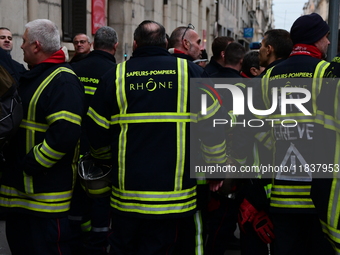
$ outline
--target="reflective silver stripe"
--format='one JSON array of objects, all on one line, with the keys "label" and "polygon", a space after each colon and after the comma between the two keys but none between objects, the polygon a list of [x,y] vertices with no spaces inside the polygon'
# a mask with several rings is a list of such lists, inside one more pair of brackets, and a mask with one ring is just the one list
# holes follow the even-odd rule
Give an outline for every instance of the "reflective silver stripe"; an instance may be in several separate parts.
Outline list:
[{"label": "reflective silver stripe", "polygon": [[[125,166],[126,148],[128,124],[120,124],[121,128],[118,141],[118,184],[120,189],[125,189]],[[127,101],[125,91],[125,79],[126,61],[117,65],[116,72],[116,82],[115,80],[116,88],[116,93],[117,101],[119,108],[120,114],[126,114],[127,106]]]},{"label": "reflective silver stripe", "polygon": [[268,137],[268,138],[264,144],[265,147],[270,150],[273,148],[274,144],[274,139],[272,137]]},{"label": "reflective silver stripe", "polygon": [[202,219],[201,212],[199,209],[194,215],[194,219],[196,232],[195,239],[195,255],[202,255],[204,254],[203,249],[203,244],[204,246],[203,239],[203,232]]},{"label": "reflective silver stripe", "polygon": [[47,168],[49,168],[53,166],[56,162],[57,161],[53,161],[44,156],[39,149],[38,145],[37,147],[36,145],[33,149],[34,156],[37,162],[43,166]]},{"label": "reflective silver stripe", "polygon": [[186,199],[194,197],[196,194],[196,186],[195,186],[190,189],[182,190],[177,192],[171,191],[164,191],[160,192],[152,191],[148,192],[144,191],[129,191],[117,189],[117,188],[113,186],[112,189],[112,194],[114,197],[118,197],[121,199],[128,200],[153,201],[170,201],[182,199]]},{"label": "reflective silver stripe", "polygon": [[94,232],[99,232],[97,233],[104,232],[108,232],[109,231],[109,227],[100,227],[102,228],[94,227],[92,225],[91,231]]},{"label": "reflective silver stripe", "polygon": [[65,120],[72,123],[79,125],[81,124],[81,120],[82,120],[81,116],[72,113],[67,111],[58,111],[60,112],[56,112],[46,117],[46,119],[49,125],[50,125],[54,122],[58,120]]},{"label": "reflective silver stripe", "polygon": [[[182,122],[177,122],[176,126],[177,132],[176,131],[177,140],[177,144],[176,167],[176,171],[174,183],[174,190],[177,191],[182,190],[182,186],[184,171],[184,165],[186,149],[186,142],[185,144],[186,136],[186,123]],[[181,58],[177,58],[178,89],[177,94],[177,113],[183,114],[187,112],[188,96],[188,89],[189,85],[188,83],[189,79],[188,74],[188,65],[187,60]]]},{"label": "reflective silver stripe", "polygon": [[[32,122],[30,123],[35,123],[36,115],[36,106],[39,98],[44,89],[45,89],[54,77],[61,72],[67,72],[75,75],[75,74],[72,70],[65,67],[59,67],[46,77],[38,87],[31,99],[28,108],[28,112],[27,121]],[[27,154],[34,145],[35,137],[35,131],[33,130],[27,129],[26,134],[26,152]]]},{"label": "reflective silver stripe", "polygon": [[19,190],[3,185],[1,185],[0,192],[1,195],[7,196],[23,198],[27,198],[36,200],[38,202],[60,202],[70,200],[72,196],[72,191],[53,193],[48,193],[28,194],[24,193],[19,191]]},{"label": "reflective silver stripe", "polygon": [[207,156],[206,154],[202,154],[202,157],[205,162],[208,163],[212,164],[213,163],[220,164],[225,163],[227,159],[225,154],[224,156],[223,154],[218,156],[213,156],[211,155]]},{"label": "reflective silver stripe", "polygon": [[253,157],[254,159],[253,166],[258,166],[260,165],[259,160],[258,147],[256,142],[254,142],[253,149]]},{"label": "reflective silver stripe", "polygon": [[70,202],[60,203],[42,203],[34,201],[28,200],[24,200],[24,198],[20,199],[13,199],[9,200],[5,198],[1,197],[0,198],[0,205],[4,207],[13,208],[17,208],[17,207],[35,211],[46,212],[51,213],[55,213],[68,211],[70,206]]},{"label": "reflective silver stripe", "polygon": [[95,150],[93,149],[90,150],[96,153],[96,154],[100,154],[109,152],[111,150],[111,146],[104,146],[106,147],[102,147],[100,148]]},{"label": "reflective silver stripe", "polygon": [[[269,83],[269,78],[272,71],[275,66],[270,68],[269,68],[266,73],[262,78],[261,81],[262,99],[266,108],[266,109],[270,109],[270,101],[268,97]],[[263,116],[260,116],[260,118],[263,118]]]},{"label": "reflective silver stripe", "polygon": [[200,121],[207,119],[213,116],[220,108],[221,107],[219,102],[220,101],[216,100],[215,101],[212,105],[207,108],[207,113],[206,115],[202,115],[202,114],[200,111],[197,116],[197,120]]},{"label": "reflective silver stripe", "polygon": [[272,194],[271,200],[270,202],[271,206],[276,205],[282,205],[294,207],[303,207],[314,208],[314,205],[311,199],[305,198],[297,198],[291,199],[293,198],[288,198],[286,199],[273,197],[273,191]]},{"label": "reflective silver stripe", "polygon": [[[333,116],[327,115],[323,113],[325,112],[317,111],[316,117],[316,122],[320,124],[324,125],[324,127],[332,130],[340,130],[340,123],[339,123],[335,120]],[[340,105],[339,106],[340,108]]]},{"label": "reflective silver stripe", "polygon": [[247,158],[246,156],[245,158],[241,159],[235,159],[239,164],[244,165],[245,165]]},{"label": "reflective silver stripe", "polygon": [[266,184],[268,185],[264,186],[265,191],[268,199],[269,198],[271,197],[272,189],[272,184]]},{"label": "reflective silver stripe", "polygon": [[49,157],[57,160],[62,158],[67,153],[59,152],[53,149],[49,146],[45,140],[44,139],[42,146],[40,147],[40,151],[47,155]]},{"label": "reflective silver stripe", "polygon": [[[294,124],[296,122],[294,121],[301,122],[313,122],[315,121],[315,117],[312,116],[300,115],[300,113],[290,113],[292,114],[282,115],[270,115],[270,118],[273,119],[278,119],[278,121],[272,121],[276,124],[280,124],[282,120],[285,120],[286,126],[290,122]],[[289,121],[290,120],[292,121]]]},{"label": "reflective silver stripe", "polygon": [[263,139],[264,141],[264,139],[267,135],[268,131],[266,132],[260,132],[256,133],[255,138],[261,142]]},{"label": "reflective silver stripe", "polygon": [[95,92],[97,88],[95,87],[88,86],[84,86],[85,90],[85,94],[94,95]]},{"label": "reflective silver stripe", "polygon": [[336,120],[339,121],[340,119],[340,107],[339,92],[339,81],[336,87],[335,97],[334,108]]},{"label": "reflective silver stripe", "polygon": [[24,171],[23,175],[24,173],[24,182],[25,192],[28,194],[32,194],[34,193],[33,184],[33,177],[29,175],[27,175]]},{"label": "reflective silver stripe", "polygon": [[274,195],[274,193],[277,194],[290,193],[294,193],[298,195],[301,193],[307,193],[309,196],[311,188],[312,187],[298,188],[293,188],[295,187],[287,188],[277,188],[275,187],[272,192]]},{"label": "reflective silver stripe", "polygon": [[96,111],[91,107],[89,107],[87,114],[90,117],[94,120],[96,124],[106,129],[108,129],[110,128],[110,124],[108,120],[105,118],[96,113]]},{"label": "reflective silver stripe", "polygon": [[30,122],[24,119],[23,119],[20,125],[20,127],[36,131],[41,132],[46,132],[46,130],[47,130],[49,126],[46,124],[40,123]]},{"label": "reflective silver stripe", "polygon": [[185,203],[167,204],[154,204],[136,203],[131,203],[121,202],[111,197],[111,207],[115,208],[122,211],[133,212],[145,214],[163,214],[178,213],[182,213],[188,211],[190,211],[196,208],[196,203],[195,199]]},{"label": "reflective silver stripe", "polygon": [[92,226],[91,225],[91,220],[88,220],[88,221],[81,224],[81,229],[83,232],[87,232],[91,230]]},{"label": "reflective silver stripe", "polygon": [[91,146],[91,152],[95,158],[100,159],[108,159],[112,157],[111,148],[111,146],[108,146],[100,148],[96,150],[94,150]]},{"label": "reflective silver stripe", "polygon": [[163,112],[165,113],[148,113],[132,114],[118,115],[112,116],[110,121],[110,125],[125,123],[136,123],[157,122],[179,122],[177,121],[185,122],[185,121],[189,122],[193,122],[197,120],[197,118],[195,115],[188,113],[181,113],[167,112],[169,113]]},{"label": "reflective silver stripe", "polygon": [[[340,245],[340,231],[337,229],[330,226],[322,220],[320,220],[323,232],[327,234],[332,241],[337,245]],[[340,254],[340,251],[337,247],[337,254]]]},{"label": "reflective silver stripe", "polygon": [[321,60],[317,65],[313,75],[312,91],[312,100],[313,112],[314,114],[317,110],[317,108],[316,101],[321,89],[322,85],[322,78],[324,75],[325,70],[326,70],[330,63],[323,60]]},{"label": "reflective silver stripe", "polygon": [[339,217],[339,212],[340,208],[339,204],[340,192],[340,180],[337,178],[333,178],[330,195],[329,200],[329,207],[330,207],[328,211],[330,212],[328,213],[329,219],[329,223],[331,227],[336,228],[338,227]]},{"label": "reflective silver stripe", "polygon": [[221,153],[221,152],[225,151],[226,147],[226,143],[224,140],[221,144],[214,146],[210,147],[212,146],[207,146],[203,143],[201,143],[201,147],[203,151],[211,154]]}]

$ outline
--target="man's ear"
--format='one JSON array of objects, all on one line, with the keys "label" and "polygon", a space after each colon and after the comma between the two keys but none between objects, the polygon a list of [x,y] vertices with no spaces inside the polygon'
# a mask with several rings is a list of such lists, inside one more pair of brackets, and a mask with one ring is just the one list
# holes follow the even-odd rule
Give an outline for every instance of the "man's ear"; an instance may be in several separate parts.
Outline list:
[{"label": "man's ear", "polygon": [[251,67],[250,69],[250,73],[254,76],[258,76],[259,74],[259,69],[255,68],[256,67]]},{"label": "man's ear", "polygon": [[42,47],[40,42],[38,41],[36,41],[32,44],[34,44],[34,47],[33,52],[35,53],[39,53],[37,52],[41,51]]},{"label": "man's ear", "polygon": [[266,50],[267,54],[268,55],[272,54],[272,53],[274,50],[272,46],[271,45],[267,45],[266,48],[267,52]]},{"label": "man's ear", "polygon": [[138,46],[135,40],[133,42],[133,52]]},{"label": "man's ear", "polygon": [[116,50],[118,46],[119,43],[117,42],[114,46],[115,51]]},{"label": "man's ear", "polygon": [[188,50],[190,47],[190,42],[186,39],[184,38],[182,41],[182,45],[184,49]]}]

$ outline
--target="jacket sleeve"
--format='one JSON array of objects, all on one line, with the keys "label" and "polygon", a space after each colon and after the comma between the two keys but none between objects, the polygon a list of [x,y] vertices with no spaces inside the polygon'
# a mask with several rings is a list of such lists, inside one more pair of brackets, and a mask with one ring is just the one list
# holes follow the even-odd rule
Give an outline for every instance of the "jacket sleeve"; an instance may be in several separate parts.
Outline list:
[{"label": "jacket sleeve", "polygon": [[89,138],[91,155],[98,161],[102,163],[109,164],[111,163],[112,154],[111,145],[112,135],[113,129],[118,128],[116,124],[114,127],[111,124],[111,116],[114,116],[115,109],[117,109],[116,114],[118,114],[118,110],[116,105],[116,101],[113,100],[115,93],[115,78],[110,77],[114,71],[109,71],[109,73],[102,78],[94,95],[91,100],[87,114],[86,119],[86,126],[88,138]]},{"label": "jacket sleeve", "polygon": [[41,143],[35,145],[24,158],[24,171],[30,175],[38,174],[47,171],[64,159],[65,155],[73,153],[77,145],[81,131],[81,117],[83,109],[84,92],[81,84],[76,76],[71,74],[61,73],[59,76],[54,78],[48,86],[49,90],[42,94],[40,99],[44,108],[45,118],[48,125],[44,139]]},{"label": "jacket sleeve", "polygon": [[[191,154],[196,156],[191,163],[194,168],[195,175],[199,178],[199,175],[195,169],[198,169],[198,165],[212,166],[213,167],[225,165],[226,159],[226,144],[224,126],[222,125],[215,125],[215,120],[219,119],[223,119],[224,110],[221,104],[221,98],[217,91],[210,86],[203,83],[197,80],[197,83],[191,82],[191,111],[197,115],[197,122],[193,124],[190,130],[191,148]],[[206,101],[206,110],[203,109],[201,104],[202,100],[202,94]],[[206,178],[216,178],[216,176],[208,175],[206,173]]]}]

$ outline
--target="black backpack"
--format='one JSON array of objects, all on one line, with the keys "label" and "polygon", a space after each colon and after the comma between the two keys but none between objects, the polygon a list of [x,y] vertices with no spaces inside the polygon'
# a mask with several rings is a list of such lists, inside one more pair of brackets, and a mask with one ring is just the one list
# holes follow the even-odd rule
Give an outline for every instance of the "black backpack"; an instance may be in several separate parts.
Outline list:
[{"label": "black backpack", "polygon": [[23,110],[21,100],[17,91],[17,84],[13,77],[9,73],[4,67],[0,65],[0,160],[2,155],[2,150],[6,144],[16,131],[19,127],[20,124],[23,117]]}]

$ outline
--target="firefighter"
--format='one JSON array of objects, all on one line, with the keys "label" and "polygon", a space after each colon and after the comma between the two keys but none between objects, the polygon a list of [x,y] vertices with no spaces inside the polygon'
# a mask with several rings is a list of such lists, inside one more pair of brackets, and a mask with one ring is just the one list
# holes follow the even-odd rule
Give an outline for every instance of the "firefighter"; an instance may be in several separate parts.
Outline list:
[{"label": "firefighter", "polygon": [[[254,178],[245,179],[242,188],[237,197],[240,202],[239,221],[239,225],[241,229],[241,250],[242,254],[267,254],[271,244],[275,237],[272,231],[273,225],[270,219],[269,206],[269,200],[271,195],[272,179],[272,173],[265,174],[258,172]],[[273,160],[273,155],[272,151],[273,145],[273,140],[269,132],[266,127],[260,133],[261,128],[255,128],[247,127],[244,129],[238,129],[239,133],[234,134],[235,144],[239,147],[239,150],[249,150],[247,154],[247,166],[258,167],[262,165],[271,165]],[[281,29],[272,29],[265,32],[259,51],[259,59],[260,65],[266,68],[261,74],[247,83],[247,87],[253,87],[261,86],[261,80],[256,78],[261,78],[268,69],[283,61],[288,58],[292,50],[293,44],[288,31]],[[251,120],[254,116],[248,113]],[[254,95],[253,99],[262,95]]]},{"label": "firefighter", "polygon": [[73,37],[73,43],[75,51],[75,53],[73,57],[70,61],[70,63],[78,62],[79,61],[83,59],[91,52],[91,48],[92,44],[90,38],[90,37],[85,34],[81,33],[78,34]]},{"label": "firefighter", "polygon": [[339,132],[337,123],[339,120],[338,110],[339,108],[338,101],[340,82],[339,84],[340,70],[340,58],[338,53],[332,60],[324,75],[323,85],[317,100],[317,114],[316,118],[319,120],[316,126],[316,133],[315,135],[318,147],[323,149],[317,151],[314,164],[323,168],[318,175],[314,172],[312,184],[311,195],[320,219],[322,228],[327,239],[331,242],[336,254],[340,254],[340,242],[339,207],[338,203],[339,199],[339,186],[340,180],[339,171],[339,164],[340,164],[338,147],[339,143]]},{"label": "firefighter", "polygon": [[0,204],[7,211],[6,235],[12,254],[71,254],[70,243],[70,234],[67,216],[70,207],[77,161],[79,155],[78,142],[80,137],[83,108],[84,91],[82,85],[68,63],[65,62],[65,55],[60,46],[60,37],[57,26],[49,20],[43,19],[37,19],[26,24],[21,47],[24,54],[24,60],[32,69],[21,77],[20,85],[18,90],[22,100],[24,115],[21,125],[9,149],[4,173],[0,190]]},{"label": "firefighter", "polygon": [[198,34],[195,30],[195,27],[189,23],[187,27],[183,26],[177,27],[171,34],[169,40],[169,52],[173,54],[174,56],[187,59],[191,61],[197,60],[202,58],[202,50],[204,49],[202,45],[202,40]]},{"label": "firefighter", "polygon": [[224,51],[226,47],[229,43],[234,42],[234,38],[226,36],[220,36],[215,38],[212,44],[212,51],[213,55],[210,60],[205,69],[209,76],[212,75],[225,65],[224,62]]},{"label": "firefighter", "polygon": [[[69,217],[79,237],[83,231],[87,237],[84,243],[85,249],[88,254],[107,254],[106,249],[108,245],[107,240],[107,235],[109,228],[109,212],[110,206],[109,204],[110,186],[103,187],[99,190],[88,189],[88,194],[86,194],[84,189],[80,185],[80,178],[78,178],[76,184]],[[116,32],[112,27],[105,26],[98,29],[94,36],[93,46],[94,50],[90,52],[86,58],[72,64],[74,71],[77,75],[84,86],[85,92],[85,108],[84,115],[86,115],[89,104],[97,88],[100,78],[109,70],[116,66],[116,60],[114,56],[118,45],[118,37]],[[80,155],[82,156],[89,152],[90,148],[86,134],[86,123],[82,123],[82,133],[80,143]]]},{"label": "firefighter", "polygon": [[200,67],[189,61],[171,56],[166,49],[166,35],[164,27],[157,22],[145,20],[134,31],[133,56],[127,61],[120,64],[103,77],[90,105],[88,113],[89,119],[88,133],[91,147],[91,154],[97,161],[98,165],[112,165],[113,170],[111,199],[112,219],[112,231],[109,236],[110,254],[157,254],[162,253],[174,254],[177,232],[183,219],[190,221],[197,208],[196,203],[196,180],[190,178],[189,165],[189,157],[196,158],[196,148],[205,148],[202,154],[207,161],[214,160],[221,163],[225,162],[225,142],[222,129],[206,128],[209,132],[197,139],[193,139],[192,152],[189,156],[189,120],[197,122],[192,128],[201,127],[198,132],[206,125],[211,126],[210,118],[219,112],[220,106],[212,91],[207,103],[208,107],[207,115],[196,115],[201,110],[197,100],[191,100],[190,114],[188,102],[189,92],[199,92],[194,85],[189,87],[189,77],[199,77],[201,72]]},{"label": "firefighter", "polygon": [[241,71],[241,75],[246,78],[252,78],[256,77],[261,74],[264,70],[265,68],[262,66],[260,66],[259,59],[259,52],[257,51],[251,51],[247,52],[243,59]]},{"label": "firefighter", "polygon": [[[184,220],[182,226],[179,231],[179,240],[176,253],[179,254],[186,254],[203,252],[206,233],[206,216],[208,199],[209,189],[207,182],[204,175],[197,177],[197,193],[198,209],[194,215],[191,222]],[[168,51],[175,57],[186,59],[193,62],[201,58],[202,56],[202,41],[195,28],[192,24],[188,24],[188,26],[181,26],[174,29],[171,34],[168,40]],[[205,69],[201,68],[202,77]],[[188,245],[189,241],[193,243],[193,245]],[[194,246],[196,250],[189,250]]]},{"label": "firefighter", "polygon": [[[290,31],[290,36],[293,43],[293,50],[288,59],[268,69],[262,80],[260,100],[254,103],[256,109],[269,110],[274,102],[271,95],[295,100],[302,97],[302,93],[288,93],[280,95],[283,87],[287,89],[296,88],[306,89],[311,92],[311,99],[303,105],[304,109],[289,105],[283,109],[274,106],[274,111],[269,115],[258,116],[262,118],[275,119],[270,127],[275,142],[274,153],[274,167],[279,167],[278,171],[274,173],[274,177],[270,201],[270,212],[274,227],[275,240],[273,244],[273,254],[333,254],[330,245],[323,236],[315,208],[310,196],[311,183],[312,179],[311,173],[307,171],[307,165],[314,161],[313,154],[313,149],[316,145],[313,134],[315,127],[316,102],[317,92],[321,85],[321,80],[329,63],[323,60],[326,54],[329,43],[328,36],[329,28],[326,22],[316,13],[311,14],[299,17],[293,24]],[[281,124],[290,118],[290,125]],[[294,77],[307,78],[302,81]]]},{"label": "firefighter", "polygon": [[[225,250],[229,248],[234,249],[239,249],[240,241],[235,237],[234,233],[237,227],[237,217],[238,205],[234,198],[229,198],[228,194],[224,194],[220,188],[219,192],[210,192],[208,227],[208,238],[206,244],[206,253],[210,255],[217,254],[223,254]],[[246,52],[245,48],[241,44],[234,42],[230,42],[226,47],[223,53],[224,66],[220,68],[209,77],[216,78],[229,78],[224,80],[228,83],[233,84],[244,91],[245,86],[242,82],[243,79],[240,73],[242,62]],[[223,106],[226,109],[224,119],[228,119],[229,123],[236,120],[237,116],[233,114],[232,107],[233,103],[233,99],[229,90],[222,89],[218,89],[219,94],[222,96]],[[230,156],[235,156],[231,150],[231,146],[233,142],[234,131],[240,127],[238,126],[230,127],[229,125],[225,125],[226,129],[227,145],[227,154]],[[225,188],[228,184],[230,190],[234,191],[239,186],[235,176],[235,178],[229,183],[230,179],[223,183]],[[212,185],[213,181],[210,181],[210,185]]]},{"label": "firefighter", "polygon": [[320,167],[321,171],[313,173],[313,178],[311,191],[311,195],[321,222],[322,229],[326,237],[331,243],[336,254],[340,254],[340,245],[339,238],[340,234],[339,215],[339,184],[340,180],[339,175],[339,152],[338,148],[339,144],[339,135],[338,124],[339,118],[338,111],[339,107],[338,100],[340,84],[338,79],[328,78],[323,80],[323,85],[317,100],[317,106],[318,110],[316,116],[317,120],[315,132],[315,139],[320,149],[314,155],[315,160],[309,167]]}]

